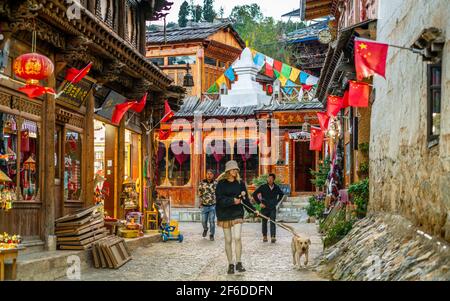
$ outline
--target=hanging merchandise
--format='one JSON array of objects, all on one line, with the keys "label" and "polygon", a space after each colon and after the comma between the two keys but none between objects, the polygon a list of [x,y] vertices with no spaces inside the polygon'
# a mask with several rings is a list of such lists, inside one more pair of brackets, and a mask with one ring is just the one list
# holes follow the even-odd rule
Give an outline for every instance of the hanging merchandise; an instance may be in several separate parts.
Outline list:
[{"label": "hanging merchandise", "polygon": [[127,178],[123,183],[123,190],[121,194],[121,203],[122,207],[126,210],[137,209],[138,205],[139,195],[136,189],[136,185],[128,176]]},{"label": "hanging merchandise", "polygon": [[358,81],[360,81],[375,74],[377,74],[385,78],[387,56],[388,52],[389,45],[365,39],[355,38],[354,49],[355,56],[354,54],[355,65],[357,76]]},{"label": "hanging merchandise", "polygon": [[34,183],[34,176],[36,173],[36,161],[30,156],[23,164],[24,173],[23,190],[23,194],[26,200],[27,199],[31,199],[33,195],[34,196],[36,189],[36,183]]},{"label": "hanging merchandise", "polygon": [[12,209],[12,205],[15,200],[16,202],[16,193],[14,189],[8,187],[8,183],[11,183],[12,181],[1,169],[0,171],[0,210],[8,211]]},{"label": "hanging merchandise", "polygon": [[350,81],[350,86],[348,94],[348,102],[350,106],[355,107],[368,107],[369,103],[370,88],[369,84],[360,82],[352,81]]}]

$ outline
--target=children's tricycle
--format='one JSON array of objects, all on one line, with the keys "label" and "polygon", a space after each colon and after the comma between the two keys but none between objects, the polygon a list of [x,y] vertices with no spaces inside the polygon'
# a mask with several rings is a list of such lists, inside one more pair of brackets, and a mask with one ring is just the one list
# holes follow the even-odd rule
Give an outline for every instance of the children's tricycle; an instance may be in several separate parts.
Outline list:
[{"label": "children's tricycle", "polygon": [[161,233],[163,241],[163,242],[167,242],[169,240],[177,240],[181,243],[183,240],[183,235],[179,233],[179,229],[178,222],[173,220],[169,222],[171,223],[169,224],[162,224],[161,227]]}]

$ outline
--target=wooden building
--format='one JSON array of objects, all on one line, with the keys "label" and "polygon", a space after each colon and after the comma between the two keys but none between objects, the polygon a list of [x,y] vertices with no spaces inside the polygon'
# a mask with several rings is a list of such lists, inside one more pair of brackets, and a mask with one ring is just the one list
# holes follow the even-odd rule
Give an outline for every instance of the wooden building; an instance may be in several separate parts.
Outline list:
[{"label": "wooden building", "polygon": [[[161,126],[162,131],[172,130],[169,139],[159,140],[156,152],[158,169],[155,174],[158,194],[172,199],[172,205],[180,207],[197,207],[197,184],[204,178],[208,169],[214,169],[217,175],[223,172],[226,162],[231,159],[237,160],[241,173],[250,191],[254,190],[253,179],[273,171],[283,183],[289,186],[293,195],[315,191],[311,181],[310,169],[316,169],[323,158],[323,153],[309,151],[309,141],[293,138],[298,133],[302,131],[305,125],[318,125],[316,113],[322,109],[322,103],[315,101],[280,100],[263,92],[263,85],[257,81],[256,70],[249,48],[246,48],[234,66],[238,77],[226,94],[196,96],[187,97],[184,101],[172,122]],[[263,163],[269,156],[262,150],[266,145],[264,139],[269,147],[273,147],[271,151],[272,160],[269,164]],[[270,125],[264,131],[261,126],[264,122]],[[279,123],[279,131],[275,132],[275,122]],[[176,147],[181,147],[183,152],[177,152]],[[248,84],[248,80],[253,80],[255,84]],[[232,91],[241,91],[237,95]]]},{"label": "wooden building", "polygon": [[[69,4],[65,0],[5,1],[0,4],[0,25],[3,39],[0,45],[3,71],[0,82],[1,170],[11,178],[12,182],[2,183],[1,188],[15,191],[11,210],[5,211],[0,210],[0,230],[21,235],[26,239],[24,244],[42,246],[46,240],[48,248],[54,247],[54,223],[55,219],[72,211],[93,204],[95,185],[94,175],[101,173],[106,180],[103,185],[107,194],[104,206],[110,216],[123,217],[124,212],[120,199],[123,181],[127,176],[136,182],[140,200],[137,209],[142,211],[148,198],[144,190],[150,186],[152,140],[146,132],[151,111],[156,119],[164,99],[175,99],[183,94],[181,88],[172,86],[172,80],[153,64],[145,59],[145,22],[159,17],[161,12],[170,8],[169,1],[91,0],[81,0],[81,7]],[[16,89],[23,85],[14,74],[12,63],[19,55],[31,52],[32,32],[36,33],[36,52],[47,56],[55,66],[53,74],[45,81],[45,85],[59,92],[65,87],[60,97],[50,94],[31,99]],[[147,106],[141,114],[127,114],[117,127],[110,122],[113,106],[128,99],[139,99],[148,92]],[[88,76],[78,83],[67,85],[64,79],[67,69],[71,67],[81,69],[91,61],[92,67]]]},{"label": "wooden building", "polygon": [[201,23],[182,28],[172,28],[162,31],[147,32],[147,56],[151,62],[155,63],[169,75],[176,85],[183,85],[183,79],[186,72],[186,67],[189,62],[190,72],[193,76],[195,85],[190,92],[189,95],[200,97],[229,66],[234,62],[245,47],[245,44],[229,22],[220,22],[218,23]]}]

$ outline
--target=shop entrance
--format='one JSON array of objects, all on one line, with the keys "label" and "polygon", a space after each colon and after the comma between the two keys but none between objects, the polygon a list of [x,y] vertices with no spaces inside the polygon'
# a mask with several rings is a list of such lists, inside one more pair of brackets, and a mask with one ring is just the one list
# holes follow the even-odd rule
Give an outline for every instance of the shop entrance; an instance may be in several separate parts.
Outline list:
[{"label": "shop entrance", "polygon": [[105,214],[111,216],[116,216],[117,214],[116,186],[117,164],[117,128],[104,122],[98,120],[94,120],[94,171],[96,180],[94,189],[98,189],[103,193],[104,199],[104,206]]},{"label": "shop entrance", "polygon": [[314,152],[309,150],[309,142],[295,142],[295,171],[294,175],[295,179],[295,192],[309,192],[313,191],[313,186],[311,182],[312,177],[310,171],[310,170],[315,168],[315,156]]}]

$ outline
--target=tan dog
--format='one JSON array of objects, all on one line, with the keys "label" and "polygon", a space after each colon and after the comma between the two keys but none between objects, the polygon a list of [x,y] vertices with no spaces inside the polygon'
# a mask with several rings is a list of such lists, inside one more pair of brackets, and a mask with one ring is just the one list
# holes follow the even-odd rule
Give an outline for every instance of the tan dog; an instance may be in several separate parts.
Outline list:
[{"label": "tan dog", "polygon": [[302,255],[305,255],[305,259],[304,263],[305,267],[308,263],[309,257],[309,247],[311,244],[311,242],[309,238],[303,238],[299,236],[294,236],[292,239],[292,243],[291,243],[293,258],[293,263],[295,267],[300,268],[301,264],[300,259]]},{"label": "tan dog", "polygon": [[294,267],[300,268],[301,264],[300,259],[302,255],[305,255],[305,261],[304,263],[305,267],[308,263],[309,259],[309,247],[311,244],[311,242],[309,238],[303,238],[298,234],[296,233],[294,228],[288,225],[284,224],[282,225],[292,231],[290,232],[294,235],[292,239],[291,246],[292,250],[293,260]]}]

